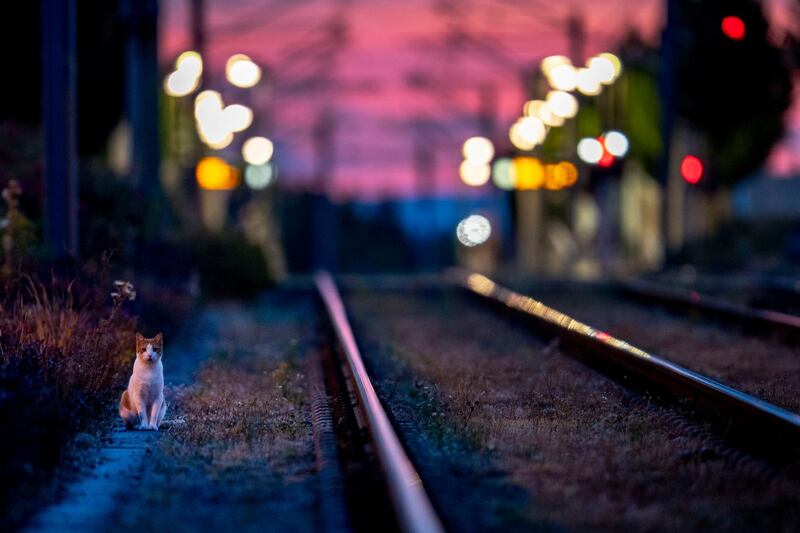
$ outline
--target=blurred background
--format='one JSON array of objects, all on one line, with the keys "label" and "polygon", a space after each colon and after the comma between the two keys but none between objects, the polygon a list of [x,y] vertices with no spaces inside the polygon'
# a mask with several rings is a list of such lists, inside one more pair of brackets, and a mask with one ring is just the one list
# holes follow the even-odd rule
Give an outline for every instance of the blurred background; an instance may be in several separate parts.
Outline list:
[{"label": "blurred background", "polygon": [[293,274],[326,268],[339,272],[425,272],[453,265],[509,275],[597,278],[679,269],[797,274],[800,263],[800,3],[796,0],[607,0],[554,2],[498,0],[370,0],[51,0],[7,4],[10,28],[0,36],[7,68],[0,101],[0,184],[6,186],[2,244],[5,270],[46,258],[61,261],[100,261],[110,253],[129,271],[195,284],[213,295],[244,294]]}]

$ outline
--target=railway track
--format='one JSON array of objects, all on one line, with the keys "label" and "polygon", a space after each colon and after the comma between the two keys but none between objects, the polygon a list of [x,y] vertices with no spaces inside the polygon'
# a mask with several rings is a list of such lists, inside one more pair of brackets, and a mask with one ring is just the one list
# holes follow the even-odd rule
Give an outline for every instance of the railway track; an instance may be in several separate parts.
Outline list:
[{"label": "railway track", "polygon": [[[362,436],[366,435],[364,441],[344,443],[345,447],[359,446],[379,466],[381,482],[391,505],[397,529],[407,532],[439,532],[445,530],[426,492],[419,475],[403,447],[376,393],[365,367],[339,292],[333,279],[329,274],[323,272],[315,276],[314,282],[338,346],[330,351],[330,358],[324,366],[329,395],[345,394],[348,398],[337,407],[347,409],[350,413],[339,413],[339,418],[349,418],[359,426],[357,431],[343,434],[351,440],[360,441]],[[353,525],[358,529],[359,518],[353,514],[360,513],[367,515],[376,514],[376,509],[365,508],[364,501],[354,501],[351,496],[349,506]],[[363,528],[372,530],[377,524],[367,518],[360,523]],[[346,390],[333,391],[338,384],[344,386]],[[361,489],[360,496],[375,497]],[[381,524],[383,530],[388,525]]]},{"label": "railway track", "polygon": [[665,307],[682,312],[695,312],[712,319],[728,322],[739,326],[746,331],[764,335],[775,335],[793,343],[800,341],[800,317],[767,309],[758,309],[701,293],[697,291],[643,280],[621,282],[618,287],[623,294],[637,300],[657,303]]},{"label": "railway track", "polygon": [[474,294],[500,308],[531,321],[534,326],[558,337],[571,354],[585,360],[591,365],[606,368],[622,375],[626,379],[634,378],[642,386],[666,391],[679,397],[687,397],[725,413],[740,433],[758,446],[777,447],[787,450],[796,450],[800,442],[800,415],[779,407],[638,348],[603,331],[591,327],[534,299],[499,285],[483,275],[454,270],[451,275],[455,282]]}]

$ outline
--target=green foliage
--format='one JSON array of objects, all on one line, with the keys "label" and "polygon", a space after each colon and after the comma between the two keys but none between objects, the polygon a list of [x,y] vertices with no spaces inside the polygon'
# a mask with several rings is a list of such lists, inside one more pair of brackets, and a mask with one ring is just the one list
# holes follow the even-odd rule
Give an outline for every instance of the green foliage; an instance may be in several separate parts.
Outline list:
[{"label": "green foliage", "polygon": [[188,238],[190,255],[193,265],[198,269],[203,294],[211,298],[240,297],[254,296],[274,282],[268,274],[267,261],[260,247],[249,242],[241,232],[227,228],[220,233],[203,232]]},{"label": "green foliage", "polygon": [[623,129],[627,134],[630,141],[630,148],[629,157],[640,161],[649,174],[655,174],[662,148],[661,135],[661,109],[657,78],[655,74],[645,69],[639,68],[627,68],[618,83],[625,87],[627,95]]}]

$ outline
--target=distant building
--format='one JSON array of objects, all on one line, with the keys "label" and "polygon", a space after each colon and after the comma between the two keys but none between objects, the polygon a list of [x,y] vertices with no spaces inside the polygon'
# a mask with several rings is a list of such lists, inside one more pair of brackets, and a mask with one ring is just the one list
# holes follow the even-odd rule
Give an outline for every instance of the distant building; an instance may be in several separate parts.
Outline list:
[{"label": "distant building", "polygon": [[787,178],[776,178],[762,172],[740,183],[733,189],[732,200],[732,213],[734,218],[749,220],[785,219],[794,218],[800,219],[800,174]]}]

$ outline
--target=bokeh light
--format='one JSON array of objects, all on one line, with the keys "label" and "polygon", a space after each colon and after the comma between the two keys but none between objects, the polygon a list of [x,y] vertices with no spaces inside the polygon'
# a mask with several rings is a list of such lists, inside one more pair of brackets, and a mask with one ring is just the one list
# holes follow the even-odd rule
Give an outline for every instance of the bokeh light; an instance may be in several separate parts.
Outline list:
[{"label": "bokeh light", "polygon": [[587,61],[587,67],[599,83],[607,85],[614,82],[616,75],[616,70],[614,65],[611,60],[606,57],[600,56],[596,56]]},{"label": "bokeh light", "polygon": [[176,70],[198,77],[202,74],[203,68],[203,61],[201,56],[198,52],[189,50],[191,51],[186,51],[180,54],[176,61],[175,66]]},{"label": "bokeh light", "polygon": [[626,136],[622,133],[618,131],[613,130],[608,132],[604,136],[604,146],[607,151],[614,156],[619,157],[623,157],[627,152],[629,148],[629,142]]},{"label": "bokeh light", "polygon": [[169,96],[178,97],[186,96],[194,91],[200,84],[203,67],[201,55],[194,51],[187,51],[180,54],[176,61],[176,70],[170,73],[164,81],[164,90]]},{"label": "bokeh light", "polygon": [[702,161],[697,157],[691,154],[685,156],[682,161],[680,167],[681,175],[685,181],[691,184],[696,184],[702,179],[704,169]]},{"label": "bokeh light", "polygon": [[594,138],[583,138],[578,142],[577,149],[578,157],[583,161],[590,164],[597,164],[602,158],[605,151],[601,142]]},{"label": "bokeh light", "polygon": [[485,185],[489,180],[491,176],[491,167],[486,163],[479,163],[469,160],[464,160],[459,167],[459,175],[461,179],[466,185],[474,187]]},{"label": "bokeh light", "polygon": [[549,73],[555,68],[559,66],[566,65],[571,65],[571,61],[568,57],[561,55],[552,55],[554,56],[549,56],[543,59],[541,65],[541,69],[545,76],[549,76]]},{"label": "bokeh light", "polygon": [[168,75],[164,83],[164,89],[167,95],[174,97],[180,97],[185,96],[193,92],[198,87],[198,78],[184,71],[174,71]]},{"label": "bokeh light", "polygon": [[222,118],[228,130],[232,132],[239,132],[245,130],[252,124],[253,118],[253,112],[249,107],[239,104],[232,104],[225,107],[222,111]]},{"label": "bokeh light", "polygon": [[741,18],[736,16],[727,16],[722,19],[721,27],[724,34],[729,38],[736,41],[743,40],[746,34],[746,28],[745,24]]},{"label": "bokeh light", "polygon": [[506,190],[513,190],[516,186],[517,182],[515,168],[511,158],[498,158],[494,163],[492,169],[492,178],[493,182],[499,189]]},{"label": "bokeh light", "polygon": [[274,151],[274,146],[271,140],[264,137],[258,136],[247,139],[242,146],[242,154],[245,161],[252,165],[263,165],[270,161]]},{"label": "bokeh light", "polygon": [[577,78],[577,90],[581,93],[588,96],[594,96],[599,94],[602,89],[601,84],[597,77],[595,72],[587,68],[578,69]]},{"label": "bokeh light", "polygon": [[229,58],[226,64],[226,77],[229,82],[235,86],[243,88],[249,88],[255,86],[261,79],[261,68],[251,60],[247,55],[241,54],[235,54]]},{"label": "bokeh light", "polygon": [[515,157],[513,161],[516,180],[516,188],[520,190],[533,190],[541,188],[544,183],[544,167],[541,161],[534,157]]},{"label": "bokeh light", "polygon": [[248,165],[245,170],[245,182],[250,189],[259,190],[264,189],[274,181],[276,176],[276,171],[274,165],[271,163],[267,163],[262,165]]},{"label": "bokeh light", "polygon": [[615,55],[611,53],[605,52],[597,55],[597,57],[601,58],[606,59],[611,62],[614,68],[614,80],[618,79],[622,72],[622,64],[619,58]]},{"label": "bokeh light", "polygon": [[464,142],[462,150],[464,158],[467,160],[477,164],[488,164],[494,156],[495,151],[493,143],[488,138],[482,137],[471,137]]},{"label": "bokeh light", "polygon": [[575,90],[577,83],[577,70],[570,64],[564,64],[553,67],[548,74],[548,81],[553,89],[565,91],[571,91]]},{"label": "bokeh light", "polygon": [[577,113],[578,109],[578,103],[576,98],[572,95],[564,91],[551,91],[547,93],[546,102],[549,109],[554,115],[565,119],[574,117]]},{"label": "bokeh light", "polygon": [[228,190],[235,189],[240,183],[239,170],[232,166],[222,159],[218,157],[204,157],[198,163],[196,167],[196,179],[198,184],[202,189],[209,190]]},{"label": "bokeh light", "polygon": [[481,215],[473,214],[460,221],[456,229],[456,235],[460,243],[468,247],[473,247],[481,244],[487,241],[491,234],[492,229],[489,220],[485,217]]}]

